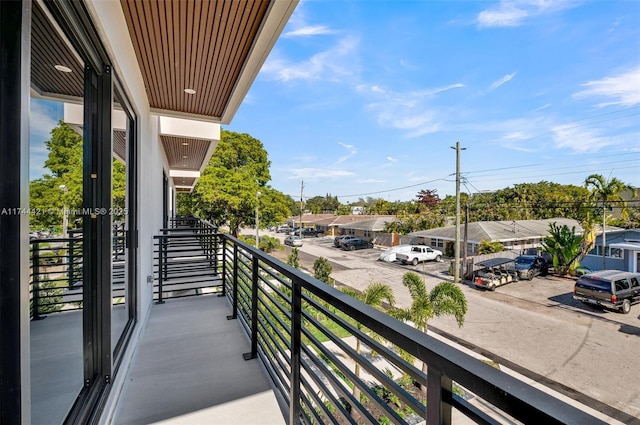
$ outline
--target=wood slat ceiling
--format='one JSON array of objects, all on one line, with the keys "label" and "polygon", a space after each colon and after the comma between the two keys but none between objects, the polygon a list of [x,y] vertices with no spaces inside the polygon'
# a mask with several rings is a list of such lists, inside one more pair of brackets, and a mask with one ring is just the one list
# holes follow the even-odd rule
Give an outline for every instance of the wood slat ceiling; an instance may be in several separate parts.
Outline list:
[{"label": "wood slat ceiling", "polygon": [[212,141],[186,138],[171,136],[161,135],[161,140],[171,169],[193,171],[199,171],[205,159]]},{"label": "wood slat ceiling", "polygon": [[[220,119],[223,115],[260,27],[272,0],[214,0],[210,1],[176,0],[154,1],[120,0],[144,81],[151,109],[174,111]],[[184,89],[194,89],[196,94],[186,94]]]},{"label": "wood slat ceiling", "polygon": [[[84,66],[72,52],[64,40],[50,21],[38,2],[33,2],[32,19],[31,85],[34,90],[42,96],[51,97],[76,98],[78,102],[82,102],[84,86]],[[56,69],[55,65],[62,65],[68,67],[73,72],[62,72]]]}]

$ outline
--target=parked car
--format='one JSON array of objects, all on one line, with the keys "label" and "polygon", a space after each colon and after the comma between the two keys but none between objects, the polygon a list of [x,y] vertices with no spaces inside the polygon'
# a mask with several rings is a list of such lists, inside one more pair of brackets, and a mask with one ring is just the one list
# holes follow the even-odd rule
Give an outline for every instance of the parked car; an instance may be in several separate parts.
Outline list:
[{"label": "parked car", "polygon": [[302,231],[302,237],[319,237],[319,236],[324,234],[323,231],[311,228],[303,228]]},{"label": "parked car", "polygon": [[434,261],[439,262],[443,255],[441,251],[432,248],[427,246],[421,245],[413,245],[408,253],[397,253],[396,258],[405,265],[410,263],[415,266],[420,262],[430,261]]},{"label": "parked car", "polygon": [[354,251],[352,250],[360,249],[373,248],[373,242],[358,238],[353,238],[342,242],[341,249],[345,250],[349,250]]},{"label": "parked car", "polygon": [[288,234],[293,235],[295,235],[303,237],[317,237],[323,234],[323,232],[322,231],[310,228],[302,228],[301,230],[299,229],[295,229]]},{"label": "parked car", "polygon": [[353,239],[357,239],[359,238],[353,235],[341,235],[334,238],[334,247],[341,247],[342,243],[348,240]]},{"label": "parked car", "polygon": [[493,291],[499,286],[507,284],[519,280],[518,273],[515,268],[514,259],[510,258],[493,258],[475,264],[481,268],[474,272],[473,284],[478,287]]},{"label": "parked car", "polygon": [[573,298],[587,304],[591,304],[613,309],[616,309],[625,314],[629,314],[631,305],[640,302],[640,273],[627,272],[616,270],[603,270],[584,275],[577,280],[574,286],[574,291]]},{"label": "parked car", "polygon": [[275,231],[278,233],[285,233],[285,234],[291,231],[292,230],[290,226],[286,225],[280,225],[276,227]]},{"label": "parked car", "polygon": [[518,273],[518,278],[523,279],[532,280],[537,275],[546,276],[549,269],[548,264],[543,257],[536,255],[521,255],[515,258],[515,268]]},{"label": "parked car", "polygon": [[285,245],[289,245],[295,247],[299,247],[303,245],[303,241],[301,237],[293,235],[289,235],[284,239],[284,243]]},{"label": "parked car", "polygon": [[399,245],[393,246],[382,252],[377,260],[388,262],[393,262],[397,260],[396,254],[401,253],[408,253],[411,249],[412,245],[408,244],[403,244]]}]

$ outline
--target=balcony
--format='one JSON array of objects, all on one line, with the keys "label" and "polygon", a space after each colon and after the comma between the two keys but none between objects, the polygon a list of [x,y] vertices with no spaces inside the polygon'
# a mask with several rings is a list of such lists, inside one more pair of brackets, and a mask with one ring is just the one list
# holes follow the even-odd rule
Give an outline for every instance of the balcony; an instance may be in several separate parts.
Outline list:
[{"label": "balcony", "polygon": [[292,423],[395,423],[399,424],[498,423],[606,423],[584,411],[476,359],[331,287],[200,221],[176,221],[155,238],[155,303],[127,370],[126,381],[113,414],[115,424],[250,423],[271,424]]}]

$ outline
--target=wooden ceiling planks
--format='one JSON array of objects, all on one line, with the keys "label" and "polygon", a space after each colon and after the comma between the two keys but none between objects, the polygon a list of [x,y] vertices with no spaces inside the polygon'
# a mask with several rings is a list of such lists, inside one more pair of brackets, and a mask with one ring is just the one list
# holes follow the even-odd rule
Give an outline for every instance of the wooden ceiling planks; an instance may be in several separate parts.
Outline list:
[{"label": "wooden ceiling planks", "polygon": [[[178,111],[182,113],[221,118],[231,98],[234,89],[269,6],[270,0],[249,1],[245,0],[229,1],[221,0],[205,1],[183,0],[150,1],[120,0],[139,63],[142,70],[151,107],[160,110]],[[194,89],[196,94],[186,94],[184,89]]]}]

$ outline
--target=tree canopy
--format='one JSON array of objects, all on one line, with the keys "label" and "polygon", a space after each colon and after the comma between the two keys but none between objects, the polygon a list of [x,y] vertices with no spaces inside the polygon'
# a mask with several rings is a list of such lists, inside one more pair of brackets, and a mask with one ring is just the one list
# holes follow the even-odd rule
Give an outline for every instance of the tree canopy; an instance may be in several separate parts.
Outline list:
[{"label": "tree canopy", "polygon": [[[30,181],[30,209],[40,212],[30,216],[30,226],[34,228],[57,228],[61,226],[63,209],[78,210],[82,207],[83,189],[83,143],[82,136],[61,120],[56,127],[52,129],[50,139],[45,142],[45,146],[49,153],[44,165],[50,171],[41,177]],[[112,195],[114,207],[124,208],[126,188],[126,165],[114,158],[112,172]],[[69,217],[70,227],[74,222],[74,215]]]},{"label": "tree canopy", "polygon": [[283,222],[290,214],[290,198],[267,185],[271,178],[269,170],[270,164],[267,153],[260,141],[246,133],[239,133],[223,130],[220,141],[192,194],[185,194],[179,197],[179,211],[193,214],[209,220],[218,227],[228,225],[231,233],[237,236],[239,228],[245,225],[255,225],[255,212],[258,207],[260,224],[271,225]]}]

